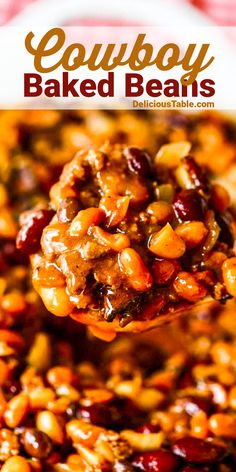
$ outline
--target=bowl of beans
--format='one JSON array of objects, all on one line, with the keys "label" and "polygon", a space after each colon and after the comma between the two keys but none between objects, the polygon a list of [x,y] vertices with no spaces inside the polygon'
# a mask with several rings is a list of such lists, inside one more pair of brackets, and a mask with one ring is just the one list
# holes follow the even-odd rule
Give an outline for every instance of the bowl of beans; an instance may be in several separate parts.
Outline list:
[{"label": "bowl of beans", "polygon": [[4,472],[95,472],[196,472],[233,472],[236,467],[236,395],[235,248],[235,200],[227,177],[235,165],[236,125],[231,117],[215,112],[193,113],[89,110],[12,110],[0,111],[0,470]]}]

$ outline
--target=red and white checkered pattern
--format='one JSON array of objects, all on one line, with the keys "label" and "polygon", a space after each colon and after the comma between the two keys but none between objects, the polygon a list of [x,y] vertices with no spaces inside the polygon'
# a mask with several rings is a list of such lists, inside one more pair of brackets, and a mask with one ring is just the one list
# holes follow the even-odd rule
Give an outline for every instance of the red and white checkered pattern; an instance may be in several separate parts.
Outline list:
[{"label": "red and white checkered pattern", "polygon": [[[199,8],[213,20],[216,24],[226,26],[236,26],[236,0],[178,0],[180,1],[193,4]],[[4,25],[11,19],[20,11],[24,9],[24,7],[36,0],[0,0],[0,25]]]},{"label": "red and white checkered pattern", "polygon": [[0,0],[0,25],[8,24],[6,23],[15,16],[19,11],[23,10],[26,5],[33,2],[35,0]]},{"label": "red and white checkered pattern", "polygon": [[217,25],[226,26],[236,26],[236,0],[192,0],[193,4],[205,12]]}]

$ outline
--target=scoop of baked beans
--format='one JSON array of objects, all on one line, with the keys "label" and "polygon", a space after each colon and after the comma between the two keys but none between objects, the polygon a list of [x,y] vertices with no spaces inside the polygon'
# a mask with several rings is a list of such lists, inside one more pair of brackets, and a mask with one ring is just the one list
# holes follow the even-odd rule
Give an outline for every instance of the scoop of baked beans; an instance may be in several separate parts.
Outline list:
[{"label": "scoop of baked beans", "polygon": [[87,324],[95,335],[108,340],[113,339],[117,331],[143,331],[167,322],[184,313],[193,305],[208,301],[211,297],[222,302],[236,294],[236,258],[233,251],[234,239],[234,223],[230,208],[230,199],[226,190],[218,184],[211,183],[205,170],[199,166],[189,154],[191,146],[189,142],[183,141],[162,146],[157,155],[150,156],[146,151],[138,148],[106,144],[98,150],[81,151],[65,166],[58,182],[50,190],[50,208],[35,208],[22,215],[20,231],[17,240],[17,247],[31,255],[34,285],[48,310],[57,316],[71,316],[79,322]]}]

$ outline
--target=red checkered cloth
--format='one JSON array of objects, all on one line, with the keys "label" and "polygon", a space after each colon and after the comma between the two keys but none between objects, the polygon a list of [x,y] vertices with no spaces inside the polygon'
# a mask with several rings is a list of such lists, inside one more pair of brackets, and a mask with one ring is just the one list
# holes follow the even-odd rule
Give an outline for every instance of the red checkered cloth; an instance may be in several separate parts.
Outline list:
[{"label": "red checkered cloth", "polygon": [[12,19],[15,15],[25,8],[26,5],[33,2],[35,0],[0,0],[0,25],[8,24],[7,23],[8,21]]},{"label": "red checkered cloth", "polygon": [[225,26],[236,26],[236,0],[192,0],[193,4],[202,10],[218,25]]},{"label": "red checkered cloth", "polygon": [[[178,0],[180,1],[193,4],[200,9],[212,19],[216,24],[226,26],[236,26],[236,0]],[[0,25],[4,25],[11,19],[20,11],[24,9],[24,7],[36,0],[0,0]]]}]

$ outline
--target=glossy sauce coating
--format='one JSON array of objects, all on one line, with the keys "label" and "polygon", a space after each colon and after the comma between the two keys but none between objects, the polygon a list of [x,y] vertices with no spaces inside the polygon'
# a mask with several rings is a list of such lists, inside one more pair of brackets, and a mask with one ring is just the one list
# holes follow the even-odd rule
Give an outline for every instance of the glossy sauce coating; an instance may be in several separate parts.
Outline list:
[{"label": "glossy sauce coating", "polygon": [[[141,331],[170,320],[192,303],[199,302],[210,295],[219,300],[224,299],[228,290],[230,296],[232,292],[227,281],[222,277],[221,264],[213,269],[208,266],[208,257],[220,250],[229,262],[234,253],[232,249],[233,239],[232,218],[228,206],[230,202],[226,191],[219,186],[211,186],[204,168],[199,167],[193,158],[184,154],[191,147],[187,141],[163,146],[156,156],[151,156],[139,148],[105,144],[100,150],[81,151],[65,166],[58,182],[52,187],[50,209],[55,212],[51,221],[38,236],[41,241],[42,252],[32,256],[34,286],[42,298],[49,311],[58,316],[66,316],[70,314],[77,320],[101,331],[110,333],[120,330]],[[172,262],[177,270],[161,284],[155,277],[159,265]],[[18,237],[18,246],[28,229],[24,222]],[[24,219],[35,221],[37,233],[37,209]],[[168,192],[161,199],[161,191],[164,186],[169,186]],[[225,205],[225,216],[223,221],[218,211]],[[223,236],[229,233],[227,241]],[[28,231],[29,247],[31,238]]]}]

